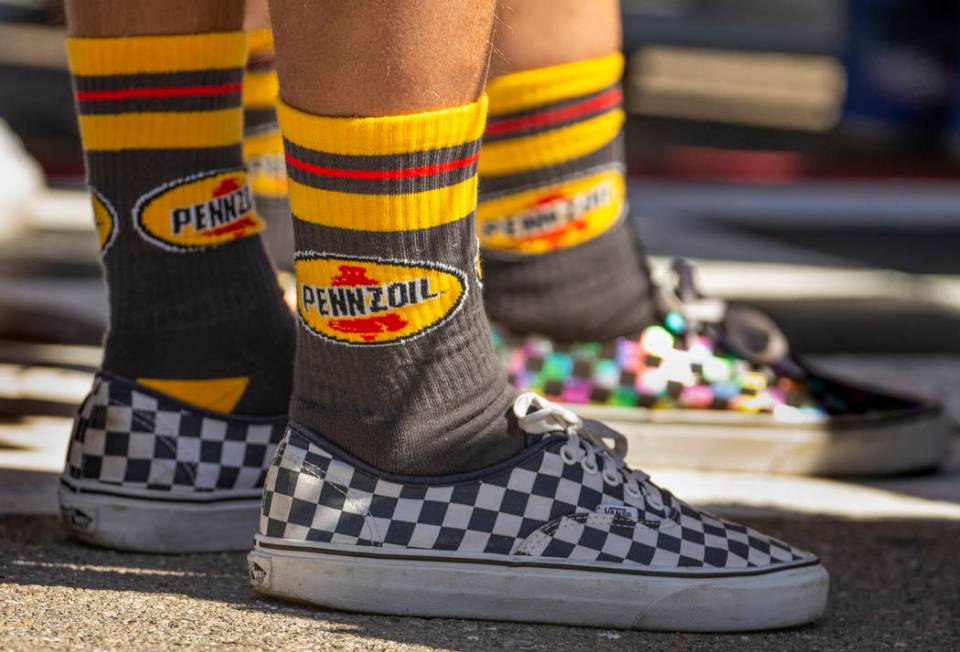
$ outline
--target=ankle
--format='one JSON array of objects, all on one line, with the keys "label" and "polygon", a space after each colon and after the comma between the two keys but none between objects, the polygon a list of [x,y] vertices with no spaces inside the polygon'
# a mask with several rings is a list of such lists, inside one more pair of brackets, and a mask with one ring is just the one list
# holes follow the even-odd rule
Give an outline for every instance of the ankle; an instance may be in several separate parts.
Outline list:
[{"label": "ankle", "polygon": [[487,467],[509,458],[524,449],[526,440],[509,411],[516,394],[511,387],[501,395],[488,397],[492,400],[476,413],[465,414],[464,406],[438,409],[431,412],[413,411],[392,413],[363,413],[341,407],[336,409],[294,392],[290,410],[290,420],[320,434],[354,457],[383,472],[407,475],[439,475],[472,471]]}]

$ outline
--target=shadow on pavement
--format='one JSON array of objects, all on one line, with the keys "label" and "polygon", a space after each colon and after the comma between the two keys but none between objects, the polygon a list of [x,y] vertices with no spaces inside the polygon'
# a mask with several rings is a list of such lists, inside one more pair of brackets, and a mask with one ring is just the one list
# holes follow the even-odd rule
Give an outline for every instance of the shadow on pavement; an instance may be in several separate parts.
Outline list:
[{"label": "shadow on pavement", "polygon": [[[312,609],[258,597],[246,584],[244,554],[147,555],[109,551],[78,544],[65,537],[55,517],[0,516],[0,591],[28,601],[40,601],[66,595],[87,605],[93,596],[109,614],[116,614],[134,599],[144,613],[129,615],[135,620],[173,599],[196,615],[225,613],[241,622],[260,622],[257,633],[279,646],[301,642],[303,634],[358,637],[374,647],[369,639],[459,649],[490,648],[504,645],[514,649],[563,646],[574,648],[592,646],[633,648],[652,643],[685,649],[708,643],[712,649],[741,648],[747,639],[751,649],[874,649],[887,646],[945,650],[960,637],[960,620],[956,616],[956,605],[960,603],[960,568],[956,556],[956,544],[960,537],[960,523],[933,521],[854,522],[835,519],[751,518],[749,524],[817,552],[833,574],[832,607],[826,619],[817,625],[776,633],[741,635],[688,635],[617,632],[561,627],[371,616]],[[96,609],[86,617],[97,623]]]}]

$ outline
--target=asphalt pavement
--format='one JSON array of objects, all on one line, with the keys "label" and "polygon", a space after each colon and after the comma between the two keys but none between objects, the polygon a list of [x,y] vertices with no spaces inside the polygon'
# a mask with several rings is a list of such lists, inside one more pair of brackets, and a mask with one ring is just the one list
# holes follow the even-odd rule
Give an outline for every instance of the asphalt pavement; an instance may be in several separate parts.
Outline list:
[{"label": "asphalt pavement", "polygon": [[163,556],[113,552],[81,545],[66,539],[53,516],[0,516],[0,650],[86,650],[235,649],[398,650],[402,649],[483,650],[503,649],[518,650],[597,649],[604,650],[956,650],[960,642],[960,563],[957,558],[960,522],[914,521],[863,522],[818,518],[752,518],[749,524],[817,552],[832,573],[831,606],[827,616],[818,624],[779,632],[724,635],[653,633],[493,622],[372,616],[320,610],[258,597],[246,584],[243,553]]}]

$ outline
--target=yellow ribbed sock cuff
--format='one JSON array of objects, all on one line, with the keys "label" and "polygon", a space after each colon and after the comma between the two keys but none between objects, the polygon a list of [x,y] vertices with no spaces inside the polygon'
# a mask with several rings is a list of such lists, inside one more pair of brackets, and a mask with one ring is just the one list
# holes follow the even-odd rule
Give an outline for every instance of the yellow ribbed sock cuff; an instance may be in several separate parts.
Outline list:
[{"label": "yellow ribbed sock cuff", "polygon": [[66,41],[70,70],[73,75],[90,76],[197,71],[243,67],[247,54],[247,37],[244,31],[185,35],[96,38],[71,38]]},{"label": "yellow ribbed sock cuff", "polygon": [[326,226],[367,231],[405,231],[428,228],[462,219],[474,211],[476,200],[476,177],[479,142],[484,128],[487,102],[484,96],[478,101],[457,107],[408,115],[366,118],[326,117],[306,113],[280,102],[278,116],[285,141],[291,208],[297,219]]},{"label": "yellow ribbed sock cuff", "polygon": [[248,43],[247,48],[250,55],[255,56],[270,53],[274,50],[274,40],[272,30],[268,27],[248,31]]},{"label": "yellow ribbed sock cuff", "polygon": [[486,91],[490,101],[489,111],[491,118],[498,115],[530,109],[601,90],[618,82],[623,74],[624,58],[619,52],[605,56],[576,62],[511,73],[494,79],[488,83]]},{"label": "yellow ribbed sock cuff", "polygon": [[354,155],[380,155],[399,154],[453,146],[477,140],[483,133],[488,102],[485,96],[476,101],[459,106],[427,112],[381,117],[330,117],[311,114],[299,110],[281,101],[278,108],[278,115],[284,136],[289,141],[301,146],[333,154]]},{"label": "yellow ribbed sock cuff", "polygon": [[129,149],[179,149],[233,146],[241,141],[243,123],[241,100],[243,67],[246,59],[246,35],[242,32],[190,35],[68,39],[67,46],[70,68],[73,73],[80,131],[84,149],[90,151],[113,151]]},{"label": "yellow ribbed sock cuff", "polygon": [[263,109],[274,108],[278,95],[279,86],[276,72],[273,66],[274,50],[273,34],[269,27],[248,32],[248,50],[249,56],[247,70],[244,80],[243,97],[243,105],[245,109]]},{"label": "yellow ribbed sock cuff", "polygon": [[490,98],[490,117],[480,163],[480,175],[485,176],[511,175],[549,166],[559,165],[586,155],[606,145],[616,137],[623,125],[622,94],[619,83],[623,70],[623,56],[618,53],[598,58],[508,74],[491,81],[486,89]]},{"label": "yellow ribbed sock cuff", "polygon": [[243,106],[247,109],[263,109],[274,108],[278,97],[279,85],[275,70],[257,70],[247,72],[244,80],[243,91]]}]

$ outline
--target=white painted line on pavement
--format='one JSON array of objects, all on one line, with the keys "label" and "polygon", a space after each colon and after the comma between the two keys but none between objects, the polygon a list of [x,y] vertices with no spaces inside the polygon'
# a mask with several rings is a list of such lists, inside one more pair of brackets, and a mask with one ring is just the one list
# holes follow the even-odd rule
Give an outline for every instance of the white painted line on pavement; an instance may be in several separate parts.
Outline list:
[{"label": "white painted line on pavement", "polygon": [[0,398],[51,401],[70,404],[79,404],[90,389],[93,375],[89,373],[62,369],[0,364]]}]

